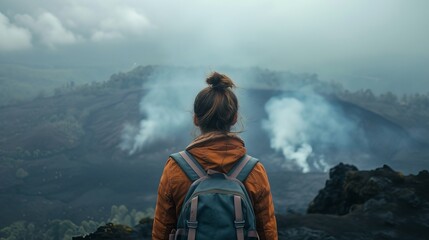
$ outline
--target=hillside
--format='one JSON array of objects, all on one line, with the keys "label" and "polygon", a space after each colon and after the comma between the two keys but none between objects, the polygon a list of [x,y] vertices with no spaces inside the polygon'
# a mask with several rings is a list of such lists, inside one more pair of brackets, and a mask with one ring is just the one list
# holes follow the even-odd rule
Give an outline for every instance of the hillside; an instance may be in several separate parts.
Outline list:
[{"label": "hillside", "polygon": [[41,98],[61,93],[61,89],[66,88],[72,88],[76,86],[92,82],[104,80],[113,72],[112,68],[104,67],[61,67],[47,66],[43,67],[37,66],[27,66],[16,64],[10,64],[0,63],[0,106],[4,106],[20,102],[24,102],[36,98]]},{"label": "hillside", "polygon": [[[130,209],[146,210],[154,207],[157,185],[164,163],[170,153],[183,149],[192,138],[192,124],[184,125],[168,138],[143,146],[133,154],[121,149],[123,141],[124,128],[127,124],[138,126],[141,119],[149,118],[149,113],[139,111],[155,87],[153,79],[165,79],[165,86],[161,86],[160,90],[175,88],[177,96],[184,79],[200,78],[202,70],[184,68],[147,66],[135,68],[132,72],[115,74],[107,81],[65,88],[56,95],[0,107],[0,196],[1,214],[0,229],[20,220],[41,223],[55,219],[67,219],[77,223],[85,220],[104,221],[109,218],[111,206],[124,204]],[[325,141],[315,138],[311,141],[315,153],[322,155],[332,164],[340,162],[354,162],[365,169],[387,163],[400,171],[411,172],[429,168],[428,143],[416,133],[416,128],[425,137],[429,128],[425,125],[429,120],[424,110],[417,114],[410,110],[407,117],[402,116],[404,111],[394,104],[373,102],[367,99],[358,98],[344,92],[338,93],[333,86],[320,82],[315,75],[301,75],[257,69],[226,69],[232,76],[242,80],[242,88],[237,91],[244,100],[241,107],[245,129],[243,136],[252,155],[258,156],[269,171],[277,211],[281,214],[292,212],[303,213],[327,177],[326,173],[318,171],[305,174],[284,169],[277,164],[285,157],[270,147],[270,138],[260,123],[269,116],[264,105],[275,96],[302,99],[310,98],[300,91],[309,87],[313,88],[320,98],[350,120],[354,127],[348,133],[347,143],[336,139]],[[181,110],[170,94],[166,99],[163,92],[155,92],[162,95],[163,99]],[[193,96],[192,89],[185,89],[185,95]],[[155,102],[157,108],[161,108],[163,102]],[[178,78],[173,85],[168,79]],[[286,127],[288,123],[286,118],[282,123]]]}]

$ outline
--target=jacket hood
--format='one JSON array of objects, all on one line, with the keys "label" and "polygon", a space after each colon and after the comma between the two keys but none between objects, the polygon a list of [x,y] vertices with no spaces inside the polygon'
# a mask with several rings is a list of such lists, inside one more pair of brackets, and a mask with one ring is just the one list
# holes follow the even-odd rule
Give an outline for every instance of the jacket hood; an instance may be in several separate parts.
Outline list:
[{"label": "jacket hood", "polygon": [[226,173],[230,170],[239,159],[246,154],[246,150],[245,145],[243,140],[235,134],[231,133],[215,132],[211,132],[199,136],[185,149],[194,156],[200,163],[206,171],[210,169]]}]

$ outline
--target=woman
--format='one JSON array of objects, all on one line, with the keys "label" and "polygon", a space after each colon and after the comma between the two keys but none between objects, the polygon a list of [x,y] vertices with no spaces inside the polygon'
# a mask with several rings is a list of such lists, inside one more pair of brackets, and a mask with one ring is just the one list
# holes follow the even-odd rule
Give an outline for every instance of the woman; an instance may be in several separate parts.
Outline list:
[{"label": "woman", "polygon": [[[235,85],[231,79],[225,75],[214,72],[205,80],[209,86],[200,91],[194,101],[194,123],[201,131],[201,135],[195,139],[186,149],[199,163],[206,171],[211,170],[226,173],[233,167],[236,162],[246,154],[246,150],[243,140],[230,130],[237,121],[238,111],[238,101],[232,89]],[[174,160],[170,158],[166,164],[160,181],[152,234],[153,239],[162,240],[169,239],[169,234],[176,226],[178,217],[187,192],[192,183]],[[256,226],[260,239],[277,240],[277,228],[269,182],[264,168],[261,163],[257,163],[244,182],[243,182],[252,202],[256,218]]]}]

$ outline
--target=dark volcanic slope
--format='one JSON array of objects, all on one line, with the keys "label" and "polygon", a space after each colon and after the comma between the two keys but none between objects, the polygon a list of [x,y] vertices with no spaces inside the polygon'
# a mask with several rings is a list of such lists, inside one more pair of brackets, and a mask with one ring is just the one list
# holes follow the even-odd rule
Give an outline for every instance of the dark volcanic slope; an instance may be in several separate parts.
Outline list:
[{"label": "dark volcanic slope", "polygon": [[[30,102],[0,108],[0,207],[0,216],[0,226],[4,226],[18,220],[38,221],[42,222],[53,218],[70,219],[76,222],[89,218],[105,220],[108,216],[110,207],[114,204],[125,204],[129,207],[142,210],[153,206],[157,185],[166,157],[172,152],[180,150],[186,146],[187,142],[180,141],[158,144],[131,156],[119,149],[118,145],[121,140],[121,132],[125,122],[137,123],[140,119],[139,103],[146,90],[141,91],[141,86],[154,69],[150,67],[142,67],[131,73],[114,75],[107,83],[89,85],[70,90],[59,95],[47,98],[40,98]],[[305,175],[294,173],[283,173],[270,162],[276,156],[269,145],[269,138],[261,128],[260,120],[265,118],[264,105],[267,100],[281,92],[277,90],[248,89],[243,93],[252,96],[250,103],[243,103],[242,110],[247,111],[246,129],[253,129],[247,133],[249,153],[259,157],[273,175],[271,179],[276,203],[280,212],[288,210],[302,212],[325,178],[324,174]],[[367,151],[385,161],[392,156],[396,157],[409,147],[402,142],[409,142],[407,134],[400,125],[387,120],[379,115],[350,103],[334,98],[329,100],[358,121],[370,141],[361,147],[341,149],[343,154],[348,152]],[[404,155],[397,161],[413,160],[413,156]],[[386,138],[382,135],[386,132],[393,134]],[[292,92],[286,92],[282,94],[295,94]],[[288,183],[285,191],[284,181]]]},{"label": "dark volcanic slope", "polygon": [[162,164],[154,166],[143,162],[146,157],[136,156],[129,160],[129,156],[118,149],[123,122],[138,117],[138,103],[142,93],[134,90],[110,90],[105,92],[99,91],[89,94],[77,93],[38,100],[21,105],[2,108],[0,118],[2,123],[0,129],[1,141],[1,173],[0,190],[2,207],[2,215],[9,218],[1,218],[0,224],[3,225],[22,218],[32,220],[45,220],[49,218],[70,218],[76,220],[88,217],[106,216],[112,204],[122,204],[123,199],[130,199],[129,204],[133,202],[141,208],[150,196],[146,195],[149,190],[154,191],[147,182],[155,182],[161,168]]}]

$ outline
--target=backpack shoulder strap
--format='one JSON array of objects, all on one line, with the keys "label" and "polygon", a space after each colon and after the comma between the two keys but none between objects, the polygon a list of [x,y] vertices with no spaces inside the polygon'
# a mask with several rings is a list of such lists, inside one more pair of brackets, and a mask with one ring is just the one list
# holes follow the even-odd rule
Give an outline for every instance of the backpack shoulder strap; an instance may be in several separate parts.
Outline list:
[{"label": "backpack shoulder strap", "polygon": [[258,162],[259,160],[250,156],[246,154],[235,164],[233,168],[229,171],[228,176],[233,177],[241,181],[242,182],[244,182],[247,177],[253,169]]},{"label": "backpack shoulder strap", "polygon": [[176,162],[185,173],[192,182],[204,176],[206,176],[206,172],[205,171],[198,162],[187,150],[176,153],[170,155],[171,158],[176,161]]}]

